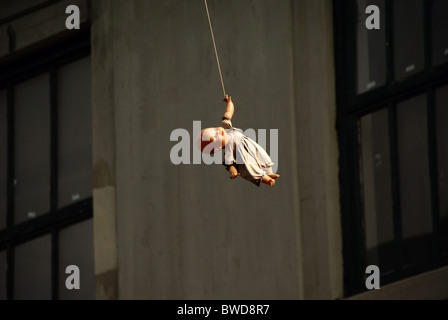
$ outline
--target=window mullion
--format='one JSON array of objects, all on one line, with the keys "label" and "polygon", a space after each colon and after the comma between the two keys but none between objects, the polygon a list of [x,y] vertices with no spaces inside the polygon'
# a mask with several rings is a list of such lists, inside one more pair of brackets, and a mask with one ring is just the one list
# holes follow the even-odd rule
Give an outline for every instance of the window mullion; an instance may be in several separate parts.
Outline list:
[{"label": "window mullion", "polygon": [[50,133],[50,147],[51,153],[50,157],[51,165],[50,169],[51,175],[51,203],[50,208],[51,214],[55,214],[57,210],[58,202],[58,147],[58,125],[57,118],[58,120],[57,95],[57,71],[53,68],[50,72],[50,126],[51,124]]},{"label": "window mullion", "polygon": [[[50,126],[51,124],[50,133],[50,147],[51,153],[50,157],[51,165],[50,164],[51,180],[50,213],[52,217],[51,221],[55,221],[55,215],[57,215],[58,205],[58,101],[57,97],[58,93],[57,78],[57,70],[53,67],[50,71]],[[52,252],[51,257],[52,279],[52,300],[58,300],[58,286],[59,278],[58,259],[59,255],[58,248],[58,232],[57,228],[52,228],[51,237],[52,242],[51,247]]]},{"label": "window mullion", "polygon": [[350,48],[346,51],[347,53],[347,61],[348,75],[351,75],[346,79],[348,82],[348,93],[349,101],[354,99],[352,98],[356,96],[357,71],[356,68],[356,63],[349,63],[355,61],[356,61],[356,37],[357,11],[356,0],[351,0],[348,9],[350,10],[348,15],[346,17],[346,27],[345,29],[348,34],[347,41],[347,47]]},{"label": "window mullion", "polygon": [[[6,91],[7,97],[7,191],[7,200],[6,227],[8,232],[12,230],[14,222],[14,192],[15,170],[14,163],[15,153],[14,142],[15,138],[14,131],[14,87],[9,85]],[[7,263],[7,298],[11,300],[14,299],[14,247],[8,244],[6,248],[7,255],[6,259]]]},{"label": "window mullion", "polygon": [[51,245],[51,251],[52,249],[51,258],[51,266],[52,272],[51,270],[52,278],[52,299],[54,300],[58,300],[59,298],[59,230],[56,228],[52,228],[51,237],[52,244]]},{"label": "window mullion", "polygon": [[430,87],[427,94],[427,102],[428,106],[427,110],[428,114],[427,116],[428,122],[428,140],[429,162],[429,169],[431,192],[431,206],[433,230],[433,238],[435,257],[439,258],[441,254],[440,241],[441,241],[440,234],[439,200],[438,183],[438,161],[436,117],[435,104],[434,89]]},{"label": "window mullion", "polygon": [[14,146],[15,136],[14,132],[15,130],[14,105],[14,89],[11,85],[7,89],[7,155],[7,211],[6,224],[8,229],[12,228],[14,223],[14,192],[15,170],[15,150]]},{"label": "window mullion", "polygon": [[6,259],[7,263],[7,285],[6,283],[7,290],[6,295],[7,293],[7,299],[9,300],[13,300],[14,298],[14,248],[12,245],[8,244],[6,249],[7,257]]},{"label": "window mullion", "polygon": [[424,15],[423,19],[424,23],[424,43],[425,65],[425,70],[429,71],[431,69],[432,65],[432,37],[431,14],[431,1],[424,1]]},{"label": "window mullion", "polygon": [[388,108],[389,112],[390,151],[391,159],[391,177],[393,206],[394,218],[393,217],[394,225],[394,233],[396,256],[396,271],[399,272],[403,267],[404,260],[403,256],[402,219],[401,209],[400,188],[399,166],[398,141],[397,114],[397,107],[395,103],[391,103]]},{"label": "window mullion", "polygon": [[393,5],[392,1],[385,1],[386,11],[386,55],[387,77],[386,81],[387,85],[391,84],[394,80],[395,76],[394,55],[394,47],[393,24]]}]

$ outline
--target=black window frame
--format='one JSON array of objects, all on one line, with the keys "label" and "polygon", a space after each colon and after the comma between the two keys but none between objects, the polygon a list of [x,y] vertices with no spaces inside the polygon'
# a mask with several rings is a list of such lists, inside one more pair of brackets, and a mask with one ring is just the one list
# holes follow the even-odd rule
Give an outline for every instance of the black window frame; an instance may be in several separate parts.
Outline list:
[{"label": "black window frame", "polygon": [[391,156],[393,209],[394,213],[394,235],[397,252],[402,253],[400,249],[402,245],[400,204],[397,123],[396,109],[399,102],[423,93],[427,98],[429,165],[429,174],[431,189],[431,210],[433,226],[435,256],[432,260],[420,265],[408,268],[403,267],[403,256],[398,256],[398,262],[395,271],[381,276],[381,284],[385,285],[411,276],[443,266],[448,265],[448,257],[441,255],[437,239],[440,235],[439,225],[439,200],[437,180],[437,143],[435,105],[434,96],[437,88],[448,84],[448,62],[437,66],[432,65],[431,2],[424,0],[424,41],[425,65],[424,70],[411,76],[402,82],[394,79],[394,58],[392,19],[393,1],[386,1],[386,16],[386,51],[387,79],[385,85],[357,95],[356,50],[356,19],[357,15],[356,0],[333,0],[334,35],[336,76],[337,127],[340,156],[339,162],[340,166],[341,210],[343,245],[344,275],[344,287],[345,297],[366,291],[365,282],[365,270],[367,266],[365,260],[363,218],[363,208],[360,179],[360,135],[358,122],[361,117],[387,107],[389,115],[389,136]]},{"label": "black window frame", "polygon": [[[51,298],[56,301],[59,297],[59,231],[74,224],[84,221],[93,217],[93,196],[62,208],[58,208],[58,161],[57,140],[58,134],[57,107],[57,68],[91,55],[90,36],[90,29],[88,25],[83,25],[80,30],[64,32],[46,39],[31,47],[15,52],[10,48],[12,52],[6,56],[0,59],[0,91],[6,90],[7,111],[7,205],[6,228],[0,230],[0,251],[6,250],[7,270],[7,299],[14,300],[14,249],[17,245],[44,235],[51,234]],[[51,184],[50,195],[50,211],[25,222],[14,224],[14,104],[13,89],[16,84],[44,73],[49,73],[50,79],[50,123],[51,167],[50,180]]]}]

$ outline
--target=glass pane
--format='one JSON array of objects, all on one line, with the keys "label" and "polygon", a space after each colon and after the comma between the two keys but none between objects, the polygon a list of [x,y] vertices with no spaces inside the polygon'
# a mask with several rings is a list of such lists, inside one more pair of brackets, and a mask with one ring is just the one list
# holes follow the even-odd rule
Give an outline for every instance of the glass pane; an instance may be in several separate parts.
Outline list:
[{"label": "glass pane", "polygon": [[[69,227],[61,231],[59,237],[60,241],[59,264],[59,299],[64,300],[95,300],[95,290],[94,283],[95,283],[93,258],[93,219],[85,221]],[[79,268],[80,280],[80,289],[74,289],[70,290],[66,288],[65,281],[72,273],[66,273],[66,268],[71,265],[75,265]]]},{"label": "glass pane", "polygon": [[47,300],[51,299],[51,236],[47,235],[33,240],[18,246],[15,248],[14,281],[14,299],[21,300]]},{"label": "glass pane", "polygon": [[431,13],[432,15],[431,19],[432,23],[433,60],[433,64],[437,65],[448,61],[448,21],[447,17],[448,13],[448,0],[433,0],[432,3]]},{"label": "glass pane", "polygon": [[6,215],[7,205],[6,201],[7,197],[7,133],[7,122],[6,115],[7,117],[6,98],[6,92],[1,90],[0,95],[0,230],[6,228]]},{"label": "glass pane", "polygon": [[401,199],[402,232],[403,238],[405,263],[408,264],[416,263],[430,258],[432,253],[432,219],[430,197],[429,167],[428,154],[427,118],[426,97],[421,95],[398,104],[397,111],[398,122],[399,166],[400,195]]},{"label": "glass pane", "polygon": [[446,86],[436,91],[436,104],[437,126],[438,161],[438,176],[439,198],[441,224],[440,229],[442,233],[442,239],[441,248],[444,253],[448,253],[448,129],[447,131],[448,123],[448,86]]},{"label": "glass pane", "polygon": [[[357,66],[358,94],[359,94],[386,84],[386,39],[385,34],[386,30],[385,15],[385,7],[384,0],[357,0],[358,19],[357,28]],[[367,30],[366,26],[366,20],[369,15],[365,12],[368,5],[376,5],[380,10],[380,29]]]},{"label": "glass pane", "polygon": [[6,279],[7,281],[7,276],[6,272],[7,272],[6,250],[2,250],[4,251],[0,251],[0,300],[6,300],[7,298],[7,284]]},{"label": "glass pane", "polygon": [[388,113],[386,109],[366,116],[361,119],[362,146],[362,177],[365,223],[365,240],[368,265],[373,264],[379,266],[382,272],[388,271],[394,268],[396,255],[394,243],[394,230],[391,181],[390,149],[389,140]]},{"label": "glass pane", "polygon": [[394,51],[395,79],[401,80],[424,69],[424,40],[423,36],[424,32],[423,23],[423,4],[422,0],[393,0],[393,9],[394,15],[393,19],[394,31]]},{"label": "glass pane", "polygon": [[58,138],[59,158],[59,202],[58,206],[63,207],[72,203],[92,196],[92,139],[91,116],[90,57],[88,57],[65,66],[60,69],[58,73],[58,126],[59,134]]},{"label": "glass pane", "polygon": [[19,223],[35,217],[42,214],[49,212],[50,208],[50,113],[49,90],[49,77],[47,73],[16,86],[15,91],[15,182],[15,223]]}]

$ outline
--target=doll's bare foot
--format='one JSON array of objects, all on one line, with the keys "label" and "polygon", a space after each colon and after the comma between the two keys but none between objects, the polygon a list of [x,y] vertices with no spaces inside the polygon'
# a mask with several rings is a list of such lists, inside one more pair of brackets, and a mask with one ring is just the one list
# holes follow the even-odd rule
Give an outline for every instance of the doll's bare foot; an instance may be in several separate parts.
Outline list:
[{"label": "doll's bare foot", "polygon": [[264,175],[262,179],[262,183],[263,183],[270,186],[271,187],[273,187],[275,184],[275,179],[274,179],[267,175]]},{"label": "doll's bare foot", "polygon": [[280,177],[280,175],[276,174],[269,174],[268,176],[272,178],[272,179],[276,179]]},{"label": "doll's bare foot", "polygon": [[234,179],[240,175],[240,173],[231,173],[230,175],[230,179]]},{"label": "doll's bare foot", "polygon": [[240,175],[240,172],[239,174],[235,166],[231,166],[229,169],[230,177],[230,179],[234,179]]}]

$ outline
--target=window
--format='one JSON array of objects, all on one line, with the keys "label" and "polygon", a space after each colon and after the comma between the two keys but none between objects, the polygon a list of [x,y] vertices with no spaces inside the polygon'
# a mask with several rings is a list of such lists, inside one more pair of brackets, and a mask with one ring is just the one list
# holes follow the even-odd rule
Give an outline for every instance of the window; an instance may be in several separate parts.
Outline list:
[{"label": "window", "polygon": [[90,58],[84,58],[84,59],[59,67],[57,76],[58,90],[58,155],[58,208],[62,208],[76,201],[86,199],[92,197],[92,191],[91,170],[86,170],[86,168],[91,168],[92,156],[91,108],[90,103],[90,83],[89,79],[90,71]]},{"label": "window", "polygon": [[[375,88],[382,86],[386,83],[386,35],[384,29],[375,30],[368,30],[365,26],[365,8],[370,5],[377,5],[381,12],[385,12],[385,0],[359,0],[357,4],[357,77],[358,81],[357,92],[362,93]],[[380,16],[380,22],[383,26],[385,23],[385,16],[384,14]]]},{"label": "window", "polygon": [[[380,268],[382,285],[448,264],[448,136],[445,129],[448,124],[448,43],[445,35],[448,25],[445,15],[448,9],[447,1],[401,0],[382,1],[378,0],[334,0],[337,72],[338,130],[341,159],[340,177],[342,194],[341,202],[343,225],[345,286],[347,296],[365,291],[365,270],[368,265],[376,265]],[[367,18],[366,7],[372,4],[380,9],[380,30],[367,30],[365,23]]]},{"label": "window", "polygon": [[362,117],[360,121],[362,142],[361,140],[362,156],[362,185],[363,189],[361,193],[365,207],[365,240],[366,262],[369,265],[381,265],[384,272],[392,270],[395,264],[393,250],[394,231],[393,210],[391,177],[390,147],[388,121],[388,110],[384,108],[380,110]]},{"label": "window", "polygon": [[448,62],[448,39],[446,36],[448,33],[448,20],[446,17],[448,10],[448,2],[444,0],[432,0],[431,18],[432,26],[432,53],[433,65],[436,66]]},{"label": "window", "polygon": [[[13,61],[7,61],[0,76],[0,299],[94,299],[93,241],[92,214],[92,151],[90,73],[90,40],[88,31],[36,50]],[[77,265],[81,273],[81,289],[74,292],[65,289],[65,279],[69,276],[65,272],[67,265]]]},{"label": "window", "polygon": [[[94,285],[95,281],[94,277],[93,254],[93,221],[90,219],[68,227],[61,230],[59,234],[59,298],[65,300],[81,299],[84,300],[91,300],[95,299],[94,292]],[[65,282],[67,275],[65,271],[68,265],[76,265],[82,272],[82,277],[80,277],[80,290],[67,290],[65,287]]]},{"label": "window", "polygon": [[41,299],[40,300],[51,299],[51,235],[46,235],[16,246],[14,253],[14,298],[17,299],[22,300]]},{"label": "window", "polygon": [[47,73],[30,79],[15,86],[13,90],[14,111],[14,183],[14,223],[20,223],[46,213],[50,211],[50,103],[49,74]]},{"label": "window", "polygon": [[399,180],[399,192],[402,226],[403,256],[405,265],[408,265],[429,260],[433,254],[433,248],[431,239],[432,231],[432,220],[430,191],[429,168],[428,132],[427,123],[427,109],[425,95],[420,95],[410,99],[397,103],[397,125]]},{"label": "window", "polygon": [[402,80],[424,69],[424,34],[423,21],[424,15],[423,0],[392,0],[393,21],[392,26],[393,31],[394,65],[394,69],[395,79]]}]

